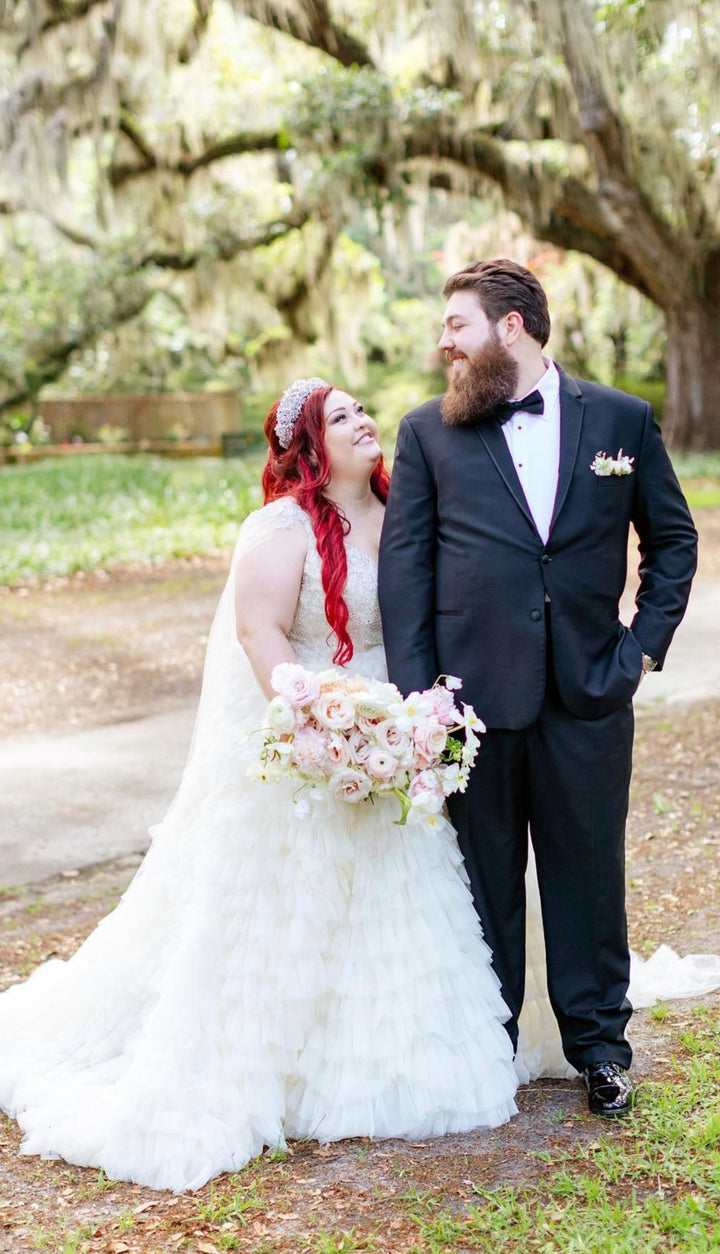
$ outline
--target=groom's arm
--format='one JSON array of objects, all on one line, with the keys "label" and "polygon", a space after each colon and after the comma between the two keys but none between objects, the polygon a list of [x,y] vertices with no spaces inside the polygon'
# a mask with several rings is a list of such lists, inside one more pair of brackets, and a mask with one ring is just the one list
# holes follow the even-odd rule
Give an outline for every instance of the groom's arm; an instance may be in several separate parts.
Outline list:
[{"label": "groom's arm", "polygon": [[430,687],[438,675],[434,633],[436,513],[436,496],[434,483],[417,437],[406,416],[400,423],[391,483],[381,538],[379,572],[379,596],[389,677],[405,693]]},{"label": "groom's arm", "polygon": [[656,660],[661,668],[673,635],[685,612],[697,563],[697,534],[686,502],[663,443],[659,428],[647,406],[641,449],[636,461],[636,478],[633,523],[638,534],[641,559],[639,568],[640,584],[636,599],[637,611],[632,623],[632,630],[643,651]]}]

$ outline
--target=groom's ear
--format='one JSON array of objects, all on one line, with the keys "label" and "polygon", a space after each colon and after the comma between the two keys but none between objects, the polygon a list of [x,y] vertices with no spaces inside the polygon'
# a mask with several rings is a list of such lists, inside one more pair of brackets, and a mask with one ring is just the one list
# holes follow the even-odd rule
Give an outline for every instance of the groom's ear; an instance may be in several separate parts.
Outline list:
[{"label": "groom's ear", "polygon": [[506,347],[510,347],[515,344],[524,328],[524,320],[521,314],[515,310],[509,312],[500,319],[498,325],[498,332]]}]

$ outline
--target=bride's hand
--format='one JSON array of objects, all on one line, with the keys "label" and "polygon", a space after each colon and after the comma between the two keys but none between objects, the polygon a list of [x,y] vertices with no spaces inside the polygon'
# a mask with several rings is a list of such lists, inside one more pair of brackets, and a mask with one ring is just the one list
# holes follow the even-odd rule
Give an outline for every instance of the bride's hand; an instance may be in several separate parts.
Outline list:
[{"label": "bride's hand", "polygon": [[270,685],[270,676],[275,666],[283,662],[295,662],[295,654],[287,637],[292,625],[299,596],[307,547],[307,537],[303,528],[290,528],[273,534],[240,558],[235,570],[235,609],[237,637],[248,657],[260,687],[270,700],[275,694]]}]

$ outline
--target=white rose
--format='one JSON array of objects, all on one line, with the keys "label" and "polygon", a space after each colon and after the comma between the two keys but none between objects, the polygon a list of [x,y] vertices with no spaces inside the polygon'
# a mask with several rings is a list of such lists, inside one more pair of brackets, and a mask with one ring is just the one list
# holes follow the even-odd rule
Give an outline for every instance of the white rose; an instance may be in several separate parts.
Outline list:
[{"label": "white rose", "polygon": [[371,788],[370,782],[364,773],[351,767],[345,767],[334,772],[329,781],[330,793],[336,799],[354,803],[361,801],[369,795]]},{"label": "white rose", "polygon": [[379,748],[392,753],[402,761],[408,759],[412,752],[412,743],[409,736],[399,728],[392,719],[386,719],[374,727],[373,732],[375,740]]},{"label": "white rose", "polygon": [[351,697],[341,691],[336,690],[319,694],[313,705],[313,714],[319,722],[329,729],[338,731],[347,730],[353,727],[355,723],[355,705]]},{"label": "white rose", "polygon": [[359,731],[353,731],[347,741],[351,762],[362,765],[367,761],[367,757],[374,747],[372,741],[363,733]]}]

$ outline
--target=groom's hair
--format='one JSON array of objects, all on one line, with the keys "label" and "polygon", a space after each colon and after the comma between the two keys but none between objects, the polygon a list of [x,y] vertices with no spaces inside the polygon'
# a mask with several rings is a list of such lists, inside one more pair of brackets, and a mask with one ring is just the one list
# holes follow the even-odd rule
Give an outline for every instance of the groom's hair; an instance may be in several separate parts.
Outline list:
[{"label": "groom's hair", "polygon": [[490,261],[478,261],[470,264],[450,277],[445,284],[442,294],[446,300],[454,291],[469,290],[473,292],[487,317],[492,323],[496,323],[509,312],[516,311],[522,315],[526,332],[543,347],[549,338],[551,325],[546,295],[542,286],[533,273],[525,267],[508,259],[501,258]]}]

